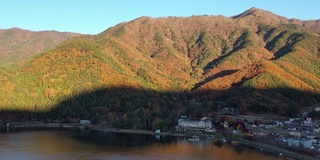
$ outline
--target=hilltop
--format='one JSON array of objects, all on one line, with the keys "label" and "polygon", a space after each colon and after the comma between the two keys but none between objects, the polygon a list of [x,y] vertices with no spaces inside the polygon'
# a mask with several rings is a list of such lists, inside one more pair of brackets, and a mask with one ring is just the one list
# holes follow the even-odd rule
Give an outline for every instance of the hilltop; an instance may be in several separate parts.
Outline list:
[{"label": "hilltop", "polygon": [[66,32],[48,31],[42,31],[36,32],[22,29],[18,28],[12,28],[8,29],[0,29],[0,65],[17,64],[29,58],[48,51],[64,41],[72,37],[79,36],[80,34]]},{"label": "hilltop", "polygon": [[295,116],[299,114],[299,108],[316,104],[320,99],[320,60],[317,56],[319,52],[320,40],[317,21],[313,22],[303,21],[294,21],[257,8],[252,8],[234,17],[214,16],[172,17],[160,18],[143,17],[112,27],[97,35],[88,36],[81,36],[70,39],[55,47],[48,52],[37,57],[21,69],[12,69],[4,68],[0,71],[1,91],[0,99],[4,116],[7,111],[19,110],[18,114],[11,114],[6,118],[17,119],[31,119],[35,116],[51,120],[65,118],[86,118],[96,120],[104,120],[113,125],[124,128],[154,129],[158,127],[163,128],[173,125],[176,119],[183,114],[197,117],[214,115],[219,108],[225,106],[234,108],[241,114],[253,113],[272,114],[287,116]]}]

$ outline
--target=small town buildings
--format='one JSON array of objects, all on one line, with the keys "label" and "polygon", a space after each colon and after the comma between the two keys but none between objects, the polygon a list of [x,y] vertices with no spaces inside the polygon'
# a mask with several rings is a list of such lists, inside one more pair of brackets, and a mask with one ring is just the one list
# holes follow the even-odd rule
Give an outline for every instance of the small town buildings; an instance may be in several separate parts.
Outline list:
[{"label": "small town buildings", "polygon": [[212,122],[206,117],[204,117],[200,120],[194,120],[183,118],[179,119],[178,121],[178,125],[176,126],[177,130],[202,130],[211,129],[212,127]]}]

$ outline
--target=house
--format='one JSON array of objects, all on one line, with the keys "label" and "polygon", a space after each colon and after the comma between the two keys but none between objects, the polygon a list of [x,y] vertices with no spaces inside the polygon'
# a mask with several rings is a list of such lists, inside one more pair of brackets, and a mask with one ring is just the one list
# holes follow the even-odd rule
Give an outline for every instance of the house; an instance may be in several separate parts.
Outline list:
[{"label": "house", "polygon": [[275,126],[283,126],[283,123],[279,121],[275,121]]},{"label": "house", "polygon": [[239,134],[241,132],[238,130],[232,130],[232,133],[235,134]]},{"label": "house", "polygon": [[161,130],[160,129],[156,129],[158,130],[155,130],[155,134],[161,134]]},{"label": "house", "polygon": [[274,132],[270,134],[272,135],[270,136],[276,137],[280,137],[280,134],[275,132]]},{"label": "house", "polygon": [[182,119],[186,119],[188,117],[186,115],[182,115],[181,118]]},{"label": "house", "polygon": [[312,121],[311,118],[305,118],[307,119],[303,121],[303,125],[306,126],[311,126],[312,125]]},{"label": "house", "polygon": [[307,126],[311,126],[312,122],[310,121],[303,121],[303,125]]},{"label": "house", "polygon": [[178,121],[178,125],[176,126],[177,130],[200,130],[211,129],[212,127],[212,123],[207,117],[203,117],[201,120],[197,120],[183,119],[179,119]]},{"label": "house", "polygon": [[291,131],[295,131],[296,129],[296,127],[288,127],[287,130]]},{"label": "house", "polygon": [[289,125],[293,122],[291,121],[284,121],[284,123],[282,124]]},{"label": "house", "polygon": [[302,135],[301,134],[300,132],[291,131],[290,133],[289,131],[289,135],[294,137],[298,138]]},{"label": "house", "polygon": [[212,129],[205,129],[205,132],[210,133],[212,133],[216,131],[216,129],[214,128],[210,128]]},{"label": "house", "polygon": [[229,127],[229,123],[225,121],[224,123],[223,121],[223,126],[224,128],[228,128]]},{"label": "house", "polygon": [[226,114],[234,114],[234,108],[230,108],[226,107],[221,110]]},{"label": "house", "polygon": [[295,121],[295,118],[289,118],[289,120],[291,123]]},{"label": "house", "polygon": [[307,117],[309,113],[309,112],[306,111],[302,111],[301,114],[302,117]]}]

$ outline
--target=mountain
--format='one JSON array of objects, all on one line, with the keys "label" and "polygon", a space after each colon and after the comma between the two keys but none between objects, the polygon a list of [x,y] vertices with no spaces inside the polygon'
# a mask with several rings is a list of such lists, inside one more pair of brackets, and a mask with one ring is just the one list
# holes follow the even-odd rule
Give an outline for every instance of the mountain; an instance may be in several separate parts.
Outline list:
[{"label": "mountain", "polygon": [[106,121],[118,127],[127,128],[154,129],[158,127],[163,128],[174,125],[175,120],[182,114],[197,117],[214,115],[218,109],[225,106],[235,108],[240,114],[257,113],[290,116],[297,116],[300,108],[310,106],[320,101],[320,62],[319,55],[320,37],[318,31],[269,12],[255,8],[251,9],[239,15],[231,17],[217,16],[201,16],[157,18],[143,17],[124,23],[119,24],[97,35],[91,36],[81,36],[67,40],[48,52],[37,57],[32,61],[17,69],[4,67],[0,70],[1,92],[0,98],[3,118],[19,120],[37,118],[51,120],[65,118],[83,118]]},{"label": "mountain", "polygon": [[6,29],[0,30],[0,65],[7,64],[13,64],[34,56],[48,51],[62,42],[72,37],[79,36],[79,34],[66,32],[48,31],[35,32],[16,28],[12,28],[10,29]]},{"label": "mountain", "polygon": [[246,24],[257,23],[255,24],[263,23],[272,24],[278,26],[276,25],[283,24],[297,24],[302,26],[306,28],[314,31],[319,33],[320,31],[320,19],[316,20],[310,20],[304,21],[297,19],[293,18],[289,19],[285,17],[279,16],[271,12],[253,7],[246,11],[236,16],[234,16],[231,18],[240,19],[246,22]]}]

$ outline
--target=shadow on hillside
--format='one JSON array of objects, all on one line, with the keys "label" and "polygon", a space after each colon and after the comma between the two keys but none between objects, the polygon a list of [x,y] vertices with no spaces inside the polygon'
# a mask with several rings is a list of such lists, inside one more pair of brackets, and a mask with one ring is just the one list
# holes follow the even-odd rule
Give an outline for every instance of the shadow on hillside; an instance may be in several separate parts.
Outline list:
[{"label": "shadow on hillside", "polygon": [[291,45],[287,45],[281,48],[275,53],[273,58],[270,60],[276,60],[291,52],[292,52],[292,46]]},{"label": "shadow on hillside", "polygon": [[[105,122],[110,125],[120,128],[142,129],[153,130],[157,128],[167,130],[176,125],[178,118],[182,115],[187,115],[196,118],[200,118],[204,116],[213,117],[219,108],[218,102],[224,101],[227,106],[235,108],[244,114],[252,112],[255,113],[276,114],[290,116],[297,115],[299,107],[309,106],[320,101],[320,94],[296,90],[291,88],[282,88],[259,90],[253,88],[239,87],[234,87],[228,90],[196,90],[191,92],[159,91],[145,89],[126,87],[111,87],[109,88],[103,88],[92,91],[87,91],[64,100],[50,110],[45,112],[14,110],[0,111],[0,119],[8,121],[28,121],[39,120],[47,122],[76,120],[85,119],[89,119],[95,122]],[[233,71],[227,71],[214,76],[218,77]]]},{"label": "shadow on hillside", "polygon": [[231,55],[233,52],[229,52],[229,53],[222,55],[219,57],[208,63],[204,68],[204,70],[210,70],[211,69],[225,58]]},{"label": "shadow on hillside", "polygon": [[209,82],[220,77],[224,77],[225,76],[230,75],[238,71],[239,70],[226,70],[222,71],[214,75],[208,77],[203,81],[200,82],[196,84],[195,85],[192,89],[193,90],[194,90],[207,83],[208,82]]}]

